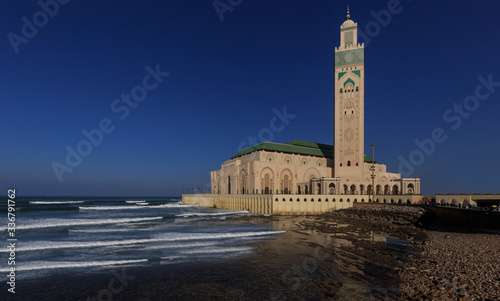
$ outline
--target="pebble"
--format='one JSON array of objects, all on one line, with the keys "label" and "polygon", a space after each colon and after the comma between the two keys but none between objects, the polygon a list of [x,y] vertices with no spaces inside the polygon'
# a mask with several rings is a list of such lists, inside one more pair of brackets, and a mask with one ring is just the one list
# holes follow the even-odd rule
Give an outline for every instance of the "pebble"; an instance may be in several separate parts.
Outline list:
[{"label": "pebble", "polygon": [[[437,300],[500,300],[500,292],[498,288],[500,284],[500,235],[496,234],[474,233],[445,233],[437,231],[426,231],[429,240],[420,247],[424,248],[421,253],[413,257],[398,270],[399,275],[402,281],[400,300],[418,300],[422,297]],[[417,272],[408,273],[410,267],[415,267]]]},{"label": "pebble", "polygon": [[[425,214],[425,210],[421,208],[402,206],[376,206],[372,207],[353,208],[332,212],[332,215],[345,216],[355,219],[367,221],[391,231],[409,233],[412,240],[422,251],[414,255],[409,255],[407,260],[398,267],[394,267],[400,277],[400,300],[500,300],[500,234],[470,233],[470,231],[462,231],[448,232],[444,229],[425,230],[416,226],[421,226],[419,219]],[[423,239],[416,240],[414,235],[420,231],[425,234]]]}]

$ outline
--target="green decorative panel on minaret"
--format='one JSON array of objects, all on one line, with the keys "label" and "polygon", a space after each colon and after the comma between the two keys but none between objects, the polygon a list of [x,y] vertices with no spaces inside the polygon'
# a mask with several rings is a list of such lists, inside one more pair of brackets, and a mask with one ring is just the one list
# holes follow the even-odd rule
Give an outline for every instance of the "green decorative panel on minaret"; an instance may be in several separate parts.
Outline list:
[{"label": "green decorative panel on minaret", "polygon": [[362,48],[358,48],[360,49],[355,49],[351,50],[336,52],[335,55],[335,66],[341,66],[357,64],[365,62],[364,61],[364,49]]},{"label": "green decorative panel on minaret", "polygon": [[348,84],[350,83],[354,86],[355,86],[355,82],[350,78],[348,78],[344,83],[343,85],[344,87]]}]

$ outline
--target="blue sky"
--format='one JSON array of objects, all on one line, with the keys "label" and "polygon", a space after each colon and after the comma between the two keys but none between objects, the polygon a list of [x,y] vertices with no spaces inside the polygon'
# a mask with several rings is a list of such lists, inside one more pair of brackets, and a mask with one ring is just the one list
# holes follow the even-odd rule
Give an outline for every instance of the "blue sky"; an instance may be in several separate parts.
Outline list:
[{"label": "blue sky", "polygon": [[[397,173],[403,158],[412,164],[412,172],[404,175],[421,178],[423,193],[500,192],[500,88],[494,85],[500,81],[500,20],[497,15],[500,5],[498,1],[302,1],[220,0],[216,9],[213,1],[68,1],[42,0],[52,17],[47,15],[37,1],[5,1],[2,6],[0,54],[0,98],[2,105],[0,124],[0,179],[6,189],[14,186],[20,195],[76,195],[155,196],[178,195],[187,187],[202,187],[210,181],[209,172],[238,152],[239,145],[251,145],[249,136],[269,138],[276,142],[287,142],[296,139],[333,144],[333,70],[334,48],[339,42],[339,27],[345,19],[346,5],[350,5],[352,18],[369,39],[365,51],[365,152],[371,155],[370,144],[376,142],[376,159]],[[121,95],[134,92],[145,99],[135,103],[126,117],[111,108],[116,98],[122,107]],[[141,89],[148,67],[170,73],[152,90]],[[99,128],[103,118],[114,129],[93,146],[81,132]],[[275,115],[274,108],[282,113],[285,107],[287,112],[297,116],[269,137],[270,122]],[[441,128],[440,142],[431,151],[421,152],[414,140],[427,141]],[[71,167],[66,162],[67,148],[78,149],[89,153]],[[53,167],[55,161],[68,166],[60,182]],[[491,84],[480,89],[479,101],[476,90],[483,80]],[[148,85],[157,83],[151,75],[145,80]],[[463,106],[462,112],[454,111],[454,105]],[[393,7],[389,20],[382,10],[388,11]]]}]

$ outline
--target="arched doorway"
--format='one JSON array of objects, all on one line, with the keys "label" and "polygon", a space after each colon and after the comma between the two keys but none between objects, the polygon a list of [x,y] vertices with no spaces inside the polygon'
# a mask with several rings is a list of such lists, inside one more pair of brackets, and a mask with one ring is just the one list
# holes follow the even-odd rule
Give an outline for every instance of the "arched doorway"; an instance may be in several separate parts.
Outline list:
[{"label": "arched doorway", "polygon": [[411,182],[409,185],[408,183],[407,189],[407,193],[409,194],[413,194],[414,192],[414,186]]},{"label": "arched doorway", "polygon": [[272,170],[268,168],[264,168],[261,173],[262,176],[261,181],[261,185],[262,193],[267,194],[271,194],[273,190],[273,172]]},{"label": "arched doorway", "polygon": [[239,179],[240,181],[240,192],[241,194],[245,194],[246,189],[246,185],[247,179],[245,170],[241,170]]},{"label": "arched doorway", "polygon": [[289,180],[288,175],[285,175],[283,179],[283,187],[284,185],[283,193],[285,194],[289,194]]},{"label": "arched doorway", "polygon": [[335,194],[335,185],[334,183],[330,183],[329,186],[329,194],[331,195]]},{"label": "arched doorway", "polygon": [[284,169],[280,174],[280,189],[281,193],[286,194],[291,194],[293,190],[292,188],[293,186],[292,178],[292,174],[290,170],[286,169]]},{"label": "arched doorway", "polygon": [[399,187],[396,185],[394,185],[392,190],[392,194],[395,195],[399,194]]}]

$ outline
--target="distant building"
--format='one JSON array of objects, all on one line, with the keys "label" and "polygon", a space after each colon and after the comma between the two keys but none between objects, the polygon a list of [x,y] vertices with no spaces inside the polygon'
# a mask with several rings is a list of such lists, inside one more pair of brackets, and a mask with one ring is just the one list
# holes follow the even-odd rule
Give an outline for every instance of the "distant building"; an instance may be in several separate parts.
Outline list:
[{"label": "distant building", "polygon": [[470,206],[487,207],[491,206],[495,208],[499,208],[500,204],[500,194],[435,194],[435,202],[437,205],[457,207],[465,207]]},{"label": "distant building", "polygon": [[236,154],[229,160],[223,163],[220,170],[211,172],[211,193],[216,194],[287,194],[344,195],[369,195],[362,200],[369,201],[374,188],[377,195],[392,195],[392,202],[401,202],[401,198],[393,196],[420,194],[420,178],[402,178],[400,174],[388,172],[383,164],[375,163],[375,188],[372,187],[372,159],[364,154],[364,44],[357,44],[357,24],[351,20],[348,9],[347,20],[340,26],[340,46],[335,49],[334,86],[334,146],[295,140],[287,143],[264,142],[245,149]]}]

